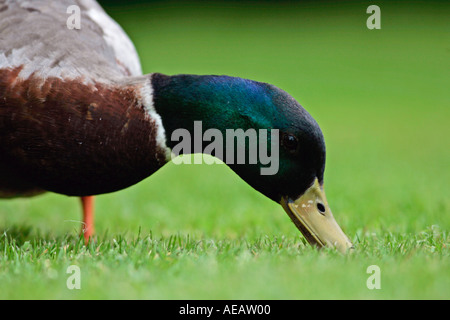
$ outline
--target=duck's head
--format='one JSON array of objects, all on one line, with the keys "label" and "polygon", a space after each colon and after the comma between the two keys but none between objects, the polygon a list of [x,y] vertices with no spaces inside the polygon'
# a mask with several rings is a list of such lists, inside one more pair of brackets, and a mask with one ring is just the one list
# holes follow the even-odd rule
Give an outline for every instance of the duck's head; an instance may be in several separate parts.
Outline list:
[{"label": "duck's head", "polygon": [[[184,75],[168,76],[160,74],[152,74],[152,81],[154,106],[161,119],[166,132],[168,146],[174,148],[181,140],[172,141],[173,133],[179,128],[194,135],[200,120],[202,133],[209,129],[214,129],[223,136],[223,150],[215,150],[212,155],[219,156],[233,170],[251,186],[282,206],[294,223],[312,245],[335,247],[341,252],[345,252],[352,248],[352,244],[336,222],[328,205],[323,186],[325,163],[325,145],[323,135],[317,123],[311,116],[297,101],[284,91],[270,84],[233,77]],[[237,140],[233,138],[235,143],[226,140],[230,132],[237,132],[238,128],[247,133],[254,129],[255,135],[247,134],[246,144],[239,146]],[[245,161],[240,163],[238,159],[239,148],[245,151]],[[190,152],[199,151],[194,143],[198,138],[192,137]],[[256,136],[258,146],[252,149],[251,138]],[[257,155],[252,161],[251,152]],[[203,148],[209,143],[204,141]]]}]

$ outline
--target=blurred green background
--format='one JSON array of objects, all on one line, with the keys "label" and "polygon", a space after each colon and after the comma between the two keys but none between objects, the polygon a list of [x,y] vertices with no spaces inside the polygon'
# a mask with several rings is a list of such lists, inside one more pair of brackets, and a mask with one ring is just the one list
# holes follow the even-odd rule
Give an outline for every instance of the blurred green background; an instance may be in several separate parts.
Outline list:
[{"label": "blurred green background", "polygon": [[[448,232],[450,225],[450,142],[450,92],[449,88],[450,52],[450,6],[444,2],[301,2],[172,2],[102,1],[106,10],[126,30],[139,52],[144,72],[208,74],[223,74],[271,83],[287,91],[311,113],[323,130],[327,146],[325,185],[328,201],[338,222],[352,240],[367,237],[374,243],[389,236],[419,238],[425,234],[436,232],[443,239],[438,256],[429,248],[423,252],[415,249],[399,259],[394,253],[380,254],[382,243],[352,259],[313,253],[290,257],[258,259],[238,256],[223,264],[219,258],[192,259],[163,270],[111,271],[104,273],[121,285],[108,284],[97,267],[91,267],[98,283],[80,293],[72,293],[63,288],[44,297],[233,298],[257,299],[262,298],[449,298],[450,270],[448,255]],[[302,238],[280,206],[250,188],[225,165],[168,165],[149,178],[127,190],[97,197],[96,230],[103,237],[112,238],[119,234],[132,240],[138,233],[166,237],[176,234],[188,235],[194,239],[246,239],[250,241],[266,236],[296,240]],[[52,194],[34,198],[0,201],[0,228],[6,232],[15,226],[29,227],[32,233],[48,238],[78,233],[80,217],[79,199]],[[386,281],[382,291],[370,291],[365,287],[366,267],[371,264],[381,265]],[[368,30],[366,9],[371,3],[381,7],[381,30]],[[27,283],[12,281],[4,296],[15,297],[26,291]],[[141,275],[144,283],[130,285],[126,278],[133,274]],[[157,272],[165,273],[161,280],[150,277]],[[43,279],[40,284],[44,289],[49,284]]]}]

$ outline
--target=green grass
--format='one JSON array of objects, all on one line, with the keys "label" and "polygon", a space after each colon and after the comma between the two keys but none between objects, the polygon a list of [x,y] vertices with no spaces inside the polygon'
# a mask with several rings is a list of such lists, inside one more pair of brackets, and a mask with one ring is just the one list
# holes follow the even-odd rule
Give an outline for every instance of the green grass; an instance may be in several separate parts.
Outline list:
[{"label": "green grass", "polygon": [[[0,298],[75,299],[133,298],[168,299],[450,299],[449,231],[450,227],[450,173],[449,124],[450,114],[448,25],[446,17],[450,7],[442,3],[397,5],[380,2],[383,29],[370,31],[365,26],[367,4],[317,5],[313,3],[273,5],[269,3],[245,5],[238,2],[194,5],[158,2],[152,5],[127,8],[111,7],[109,11],[127,30],[140,53],[145,72],[216,74],[225,74],[273,83],[291,93],[318,121],[324,133],[328,149],[325,185],[329,204],[337,220],[356,245],[356,252],[348,257],[329,250],[318,251],[309,247],[280,206],[250,188],[225,165],[167,165],[150,178],[124,191],[98,197],[96,204],[97,241],[85,246],[79,236],[80,205],[78,199],[49,194],[30,199],[0,201]],[[66,288],[67,267],[73,264],[81,267],[81,291]],[[381,270],[381,290],[369,290],[366,285],[369,265],[378,265]]]},{"label": "green grass", "polygon": [[[447,233],[432,228],[414,235],[400,235],[385,232],[382,237],[372,233],[359,234],[355,237],[356,251],[353,255],[345,257],[331,250],[318,251],[306,245],[301,239],[279,235],[265,235],[252,239],[208,238],[177,234],[166,237],[157,237],[151,234],[138,234],[131,237],[120,235],[104,237],[86,246],[83,240],[72,235],[48,239],[44,237],[28,237],[29,228],[11,230],[2,236],[2,260],[7,261],[0,273],[2,281],[2,297],[14,298],[87,299],[107,298],[124,299],[184,299],[189,298],[212,299],[262,299],[403,298],[447,298],[445,293],[449,286],[448,269],[448,251],[445,246],[449,239]],[[374,263],[381,268],[381,290],[368,290],[366,286],[368,275],[365,270]],[[79,265],[81,272],[81,290],[70,290],[66,288],[67,268],[71,265]]]}]

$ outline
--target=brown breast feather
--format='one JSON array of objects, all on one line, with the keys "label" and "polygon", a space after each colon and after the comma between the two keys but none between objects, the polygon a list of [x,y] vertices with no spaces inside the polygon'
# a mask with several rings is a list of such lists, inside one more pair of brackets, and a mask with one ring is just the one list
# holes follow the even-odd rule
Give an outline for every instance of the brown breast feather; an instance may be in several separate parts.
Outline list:
[{"label": "brown breast feather", "polygon": [[[15,193],[14,188],[32,190],[41,189],[69,195],[83,196],[110,192],[122,189],[138,182],[153,173],[166,162],[165,153],[156,143],[157,130],[155,121],[146,113],[138,90],[142,84],[138,82],[131,85],[107,84],[98,83],[90,84],[83,83],[82,79],[38,78],[33,75],[27,79],[18,78],[21,67],[11,69],[0,69],[0,168],[0,194]],[[19,193],[27,190],[15,190]]]}]

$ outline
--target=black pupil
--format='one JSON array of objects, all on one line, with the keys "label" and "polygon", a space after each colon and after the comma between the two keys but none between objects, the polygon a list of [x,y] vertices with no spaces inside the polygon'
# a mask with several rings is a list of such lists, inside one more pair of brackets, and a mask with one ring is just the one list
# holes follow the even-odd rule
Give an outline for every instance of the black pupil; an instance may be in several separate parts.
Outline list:
[{"label": "black pupil", "polygon": [[286,135],[284,138],[284,143],[287,148],[292,149],[296,149],[297,145],[297,138],[292,135]]},{"label": "black pupil", "polygon": [[317,203],[317,208],[321,213],[325,213],[325,206],[321,203]]}]

